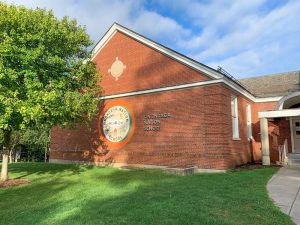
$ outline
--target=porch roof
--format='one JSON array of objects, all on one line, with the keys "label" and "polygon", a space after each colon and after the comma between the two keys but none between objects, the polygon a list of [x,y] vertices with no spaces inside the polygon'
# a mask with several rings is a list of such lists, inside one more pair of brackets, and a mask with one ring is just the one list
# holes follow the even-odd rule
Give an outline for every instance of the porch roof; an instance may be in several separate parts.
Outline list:
[{"label": "porch roof", "polygon": [[286,109],[280,110],[268,111],[264,111],[258,112],[258,117],[261,118],[272,118],[289,117],[300,117],[300,109],[296,108],[298,109]]}]

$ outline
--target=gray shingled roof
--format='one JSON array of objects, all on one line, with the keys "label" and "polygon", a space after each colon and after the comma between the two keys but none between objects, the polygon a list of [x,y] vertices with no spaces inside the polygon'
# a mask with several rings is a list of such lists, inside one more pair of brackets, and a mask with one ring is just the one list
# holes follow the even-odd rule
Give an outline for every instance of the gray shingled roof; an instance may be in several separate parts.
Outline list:
[{"label": "gray shingled roof", "polygon": [[240,79],[239,82],[243,85],[256,96],[259,97],[265,97],[282,96],[287,94],[291,92],[300,90],[300,71],[292,71],[294,72],[289,72],[277,74],[263,76],[250,78]]}]

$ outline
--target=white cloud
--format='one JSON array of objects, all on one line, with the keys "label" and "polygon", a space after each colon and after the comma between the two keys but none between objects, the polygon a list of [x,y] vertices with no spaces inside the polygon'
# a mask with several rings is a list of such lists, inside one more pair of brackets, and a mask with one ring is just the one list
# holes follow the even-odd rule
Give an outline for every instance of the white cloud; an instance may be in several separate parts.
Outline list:
[{"label": "white cloud", "polygon": [[155,12],[146,10],[143,6],[143,1],[129,0],[88,0],[84,1],[70,0],[42,0],[38,1],[32,0],[28,0],[24,1],[20,0],[9,0],[6,2],[9,2],[33,8],[39,7],[53,10],[56,16],[61,17],[66,15],[72,18],[76,18],[81,25],[86,25],[87,30],[93,40],[95,41],[99,40],[109,27],[115,22],[117,22],[127,27],[150,37],[158,39],[168,39],[179,38],[180,35],[185,35],[189,34],[189,31],[185,29],[173,19],[160,15]]},{"label": "white cloud", "polygon": [[64,16],[68,16],[71,18],[76,18],[80,25],[85,25],[89,34],[93,40],[98,40],[105,32],[114,22],[120,22],[124,24],[130,24],[131,20],[131,15],[141,7],[141,4],[137,4],[139,1],[127,0],[122,1],[120,0],[112,0],[108,1],[104,0],[89,0],[85,1],[69,0],[39,0],[41,1],[29,0],[24,1],[22,0],[9,0],[6,2],[11,2],[17,4],[24,5],[28,7],[34,8],[39,7],[53,10],[56,16],[60,18]]},{"label": "white cloud", "polygon": [[[300,2],[294,2],[272,11],[263,17],[253,16],[244,19],[240,22],[248,29],[243,31],[243,27],[240,27],[233,32],[218,40],[213,47],[204,51],[199,53],[196,58],[201,60],[214,60],[216,54],[220,55],[224,55],[223,59],[218,62],[220,66],[231,67],[230,71],[237,74],[254,74],[260,71],[262,73],[267,70],[263,68],[267,66],[269,71],[276,72],[277,65],[273,62],[281,63],[282,59],[288,57],[299,47],[299,43],[295,43],[293,40],[299,40],[300,36],[300,28],[296,22],[296,21],[300,21],[300,15],[297,13],[300,9]],[[261,63],[253,65],[252,64],[254,58],[253,55],[256,55],[255,59]],[[300,69],[299,68],[299,63],[297,68],[296,65],[290,69]],[[217,64],[215,62],[208,64]],[[243,68],[239,67],[243,64]],[[291,61],[296,60],[291,58]],[[249,54],[250,51],[253,54]]]},{"label": "white cloud", "polygon": [[217,37],[217,30],[212,27],[206,27],[200,35],[192,35],[189,37],[185,39],[179,39],[177,42],[178,46],[182,48],[191,50],[198,49],[209,48],[211,42],[216,41]]},{"label": "white cloud", "polygon": [[160,38],[160,39],[165,38],[170,39],[175,38],[179,39],[183,36],[186,36],[190,34],[189,30],[185,29],[181,26],[174,20],[170,18],[166,17],[164,17],[154,12],[145,11],[141,11],[135,21],[132,21],[132,27],[142,33],[150,36]]},{"label": "white cloud", "polygon": [[255,74],[257,70],[263,71],[263,68],[266,63],[270,63],[274,62],[280,53],[280,48],[276,43],[271,45],[267,45],[260,48],[256,48],[251,50],[244,51],[233,56],[219,61],[213,62],[208,63],[208,65],[215,68],[220,65],[225,66],[226,70],[231,72],[235,77],[238,73],[240,78],[246,77],[250,74]]},{"label": "white cloud", "polygon": [[6,0],[18,4],[23,4],[29,7],[40,7],[50,9],[59,17],[66,15],[77,19],[79,23],[86,26],[88,32],[94,41],[98,41],[113,22],[117,22],[144,35],[162,43],[195,59],[212,66],[220,65],[238,77],[244,76],[244,74],[255,75],[262,73],[268,73],[299,69],[299,51],[300,27],[298,23],[300,19],[300,1],[295,0],[285,1],[277,0],[277,5],[271,7],[270,4],[276,3],[276,1],[258,0],[218,0],[206,1],[184,0],[179,1],[167,0],[153,1],[156,5],[150,9],[146,7],[146,0],[63,0],[25,0]]}]

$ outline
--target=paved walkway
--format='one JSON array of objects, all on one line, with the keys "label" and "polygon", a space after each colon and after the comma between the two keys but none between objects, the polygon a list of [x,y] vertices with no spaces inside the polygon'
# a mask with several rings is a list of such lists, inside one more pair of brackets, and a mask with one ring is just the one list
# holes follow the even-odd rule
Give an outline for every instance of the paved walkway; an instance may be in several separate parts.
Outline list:
[{"label": "paved walkway", "polygon": [[283,212],[291,216],[293,220],[296,224],[300,225],[300,167],[284,167],[279,170],[279,172],[272,177],[267,186],[268,191],[270,196],[274,201],[276,205],[280,207]]}]

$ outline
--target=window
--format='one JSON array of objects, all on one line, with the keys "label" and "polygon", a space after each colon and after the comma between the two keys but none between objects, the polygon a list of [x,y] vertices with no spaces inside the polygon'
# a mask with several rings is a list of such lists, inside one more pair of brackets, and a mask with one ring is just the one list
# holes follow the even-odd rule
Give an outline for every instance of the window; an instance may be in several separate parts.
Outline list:
[{"label": "window", "polygon": [[239,139],[239,133],[238,116],[238,106],[237,102],[238,104],[237,97],[235,96],[231,96],[231,105],[232,121],[232,126],[233,138],[235,139]]},{"label": "window", "polygon": [[249,104],[248,103],[246,108],[247,118],[247,123],[248,139],[250,140],[252,137],[252,127],[251,112],[251,105]]}]

